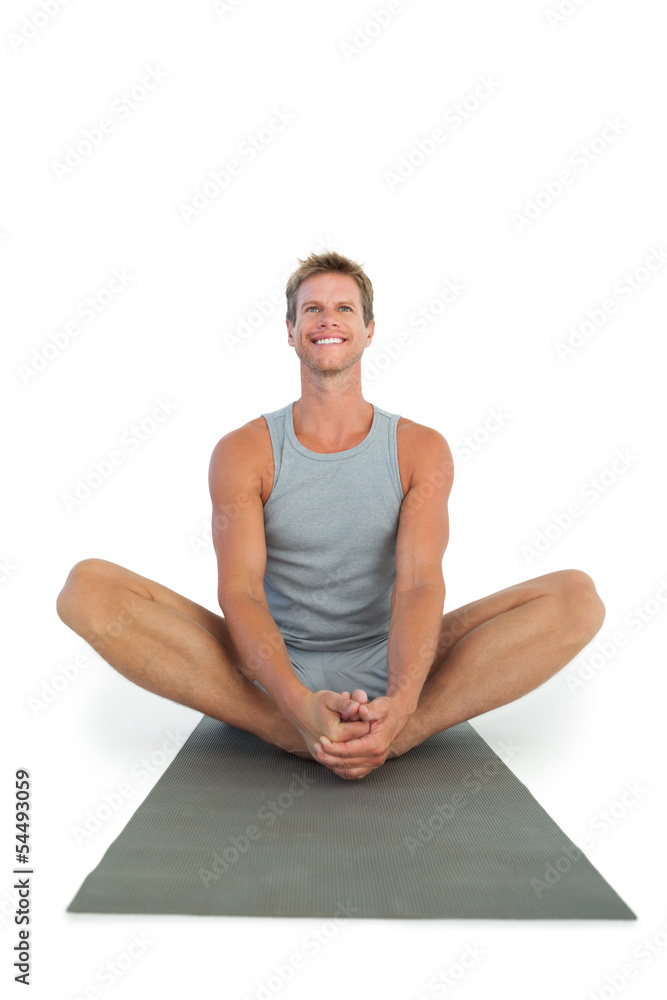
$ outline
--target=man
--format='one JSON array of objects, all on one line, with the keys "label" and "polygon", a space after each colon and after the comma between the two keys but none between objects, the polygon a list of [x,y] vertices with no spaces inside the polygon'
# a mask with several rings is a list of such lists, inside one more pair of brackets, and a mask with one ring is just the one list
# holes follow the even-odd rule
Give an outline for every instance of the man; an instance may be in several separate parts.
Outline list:
[{"label": "man", "polygon": [[225,434],[214,448],[209,474],[221,617],[151,580],[106,560],[87,559],[75,564],[57,601],[58,615],[119,672],[142,687],[245,730],[289,752],[318,760],[342,778],[357,779],[438,732],[516,699],[548,680],[588,644],[601,627],[606,612],[590,576],[580,570],[559,570],[517,584],[443,614],[445,590],[441,565],[448,540],[447,503],[453,480],[452,454],[441,432],[370,404],[361,394],[361,359],[374,334],[373,287],[360,265],[333,251],[303,260],[287,283],[287,340],[301,362],[301,398]]}]

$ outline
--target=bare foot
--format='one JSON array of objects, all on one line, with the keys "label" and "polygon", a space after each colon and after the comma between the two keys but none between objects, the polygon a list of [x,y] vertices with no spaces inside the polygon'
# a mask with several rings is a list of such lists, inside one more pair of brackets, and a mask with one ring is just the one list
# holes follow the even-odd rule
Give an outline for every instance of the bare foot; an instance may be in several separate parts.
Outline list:
[{"label": "bare foot", "polygon": [[290,753],[309,759],[314,759],[308,749],[302,735],[293,724],[288,721],[279,711],[275,723],[275,727],[270,736],[267,736],[267,741]]}]

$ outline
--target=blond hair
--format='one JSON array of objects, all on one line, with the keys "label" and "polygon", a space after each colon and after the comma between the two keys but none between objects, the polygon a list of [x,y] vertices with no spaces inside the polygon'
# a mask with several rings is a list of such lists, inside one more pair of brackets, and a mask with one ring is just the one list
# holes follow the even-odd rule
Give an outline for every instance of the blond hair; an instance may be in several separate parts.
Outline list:
[{"label": "blond hair", "polygon": [[296,315],[298,290],[302,282],[313,275],[324,273],[339,273],[349,275],[355,279],[360,291],[363,313],[364,326],[368,326],[373,319],[373,288],[370,280],[365,273],[361,265],[334,251],[326,251],[318,254],[312,253],[305,261],[298,258],[300,265],[288,280],[286,288],[287,310],[286,317],[292,324],[296,324]]}]

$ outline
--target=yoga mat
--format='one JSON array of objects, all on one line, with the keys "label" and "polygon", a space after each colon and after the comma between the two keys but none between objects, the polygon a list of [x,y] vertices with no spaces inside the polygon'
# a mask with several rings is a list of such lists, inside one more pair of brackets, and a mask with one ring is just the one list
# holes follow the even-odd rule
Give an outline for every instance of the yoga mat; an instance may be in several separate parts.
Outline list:
[{"label": "yoga mat", "polygon": [[637,919],[633,912],[467,721],[442,732],[358,780],[343,780],[317,762],[289,754],[240,729],[204,716],[174,759],[66,908],[72,912],[379,918]]}]

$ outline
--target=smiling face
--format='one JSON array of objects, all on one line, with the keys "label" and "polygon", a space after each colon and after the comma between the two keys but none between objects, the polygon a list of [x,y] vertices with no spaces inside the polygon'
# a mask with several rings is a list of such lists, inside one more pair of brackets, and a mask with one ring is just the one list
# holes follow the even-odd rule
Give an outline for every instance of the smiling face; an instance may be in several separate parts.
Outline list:
[{"label": "smiling face", "polygon": [[[294,347],[297,355],[311,370],[324,374],[342,371],[357,363],[371,342],[375,324],[373,319],[366,328],[364,324],[360,288],[351,275],[334,272],[313,275],[302,282],[298,291],[295,325],[286,319],[289,345]],[[334,343],[321,343],[330,340],[338,341]]]}]

